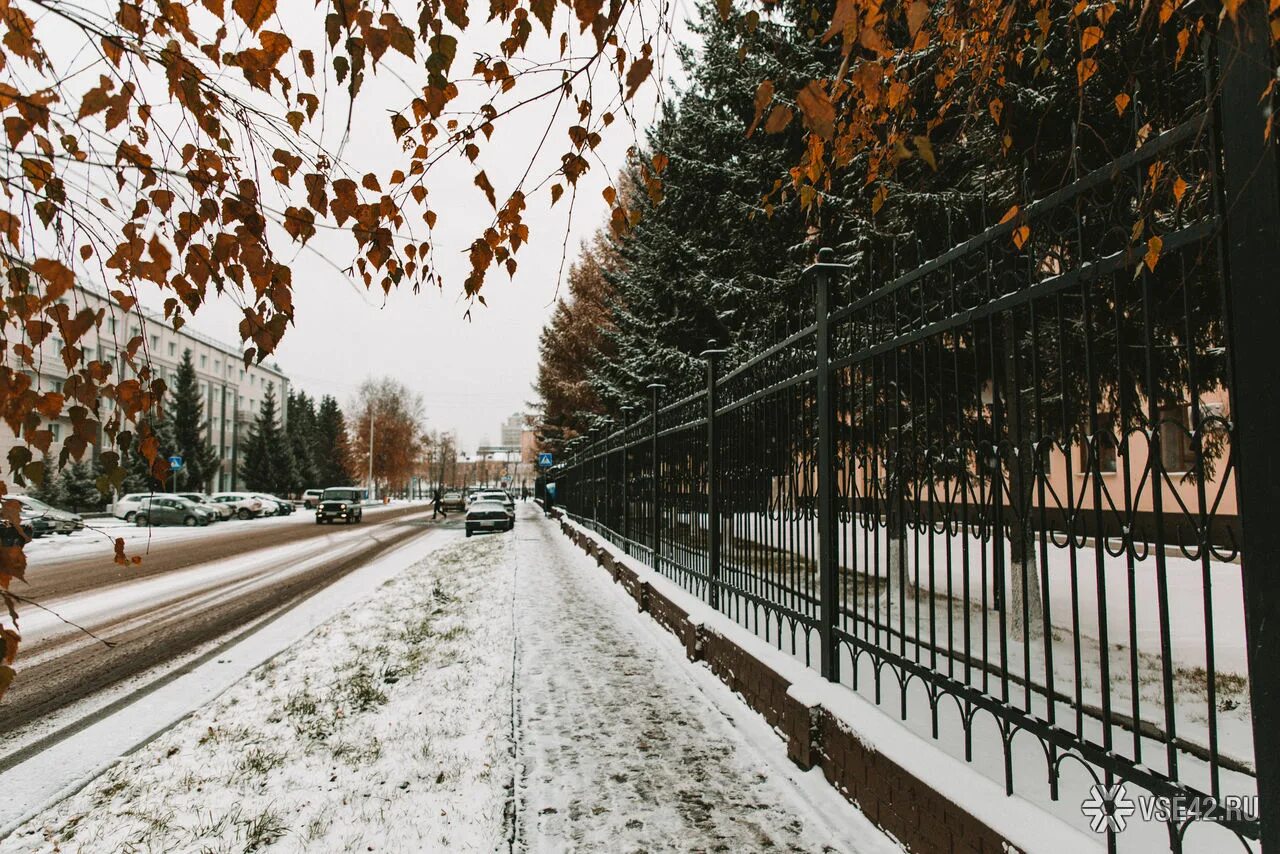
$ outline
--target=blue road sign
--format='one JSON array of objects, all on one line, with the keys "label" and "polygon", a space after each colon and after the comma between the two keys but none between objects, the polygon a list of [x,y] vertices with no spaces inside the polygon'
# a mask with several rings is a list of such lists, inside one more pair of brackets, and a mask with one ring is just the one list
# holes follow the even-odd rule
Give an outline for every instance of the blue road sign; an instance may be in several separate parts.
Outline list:
[{"label": "blue road sign", "polygon": [[173,455],[168,458],[171,471],[177,471],[182,469],[184,464],[183,458],[179,455]]},{"label": "blue road sign", "polygon": [[548,452],[543,452],[538,454],[538,466],[541,468],[550,468],[553,464],[553,455]]}]

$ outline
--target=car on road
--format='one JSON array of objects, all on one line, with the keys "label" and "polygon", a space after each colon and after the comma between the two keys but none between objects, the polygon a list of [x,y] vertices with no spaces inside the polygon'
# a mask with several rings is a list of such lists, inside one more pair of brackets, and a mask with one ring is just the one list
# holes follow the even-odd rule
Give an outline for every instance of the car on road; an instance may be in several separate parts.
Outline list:
[{"label": "car on road", "polygon": [[465,520],[465,535],[469,537],[478,532],[485,531],[511,531],[514,526],[514,512],[508,511],[505,505],[498,501],[476,499],[467,510]]},{"label": "car on road", "polygon": [[305,509],[313,509],[318,503],[324,491],[323,489],[308,489],[303,492],[302,497],[302,502]]},{"label": "car on road", "polygon": [[515,510],[515,504],[514,500],[508,493],[503,490],[492,489],[494,490],[483,490],[477,493],[476,497],[476,501],[495,501],[504,505],[514,520]]},{"label": "car on road", "polygon": [[14,495],[13,499],[18,501],[26,511],[35,517],[45,519],[52,523],[53,531],[60,534],[69,535],[83,529],[85,525],[83,519],[80,515],[67,511],[61,510],[35,498],[25,495]]},{"label": "car on road", "polygon": [[263,515],[264,506],[262,501],[248,493],[232,492],[219,492],[209,496],[211,501],[228,504],[233,508],[238,519],[245,520]]},{"label": "car on road", "polygon": [[331,523],[336,520],[340,520],[345,524],[353,522],[358,523],[362,521],[362,508],[363,490],[353,487],[336,487],[325,489],[316,508],[316,524]]},{"label": "car on road", "polygon": [[174,495],[156,495],[141,504],[134,516],[134,523],[140,527],[167,525],[182,525],[191,527],[208,525],[212,520],[214,512],[184,498]]},{"label": "car on road", "polygon": [[214,501],[207,495],[200,493],[178,493],[177,495],[214,512],[214,521],[223,521],[235,517],[235,509],[230,504]]},{"label": "car on road", "polygon": [[445,511],[454,510],[460,511],[464,509],[466,503],[462,493],[455,491],[450,491],[445,493],[441,497],[441,503],[442,507]]}]

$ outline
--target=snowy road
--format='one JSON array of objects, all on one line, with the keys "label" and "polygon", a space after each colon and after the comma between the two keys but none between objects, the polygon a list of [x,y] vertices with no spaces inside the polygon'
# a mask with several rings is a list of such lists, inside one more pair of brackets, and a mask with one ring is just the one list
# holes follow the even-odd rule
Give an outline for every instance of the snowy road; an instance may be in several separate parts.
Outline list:
[{"label": "snowy road", "polygon": [[[102,530],[30,544],[28,583],[15,585],[13,592],[33,601],[21,610],[22,645],[19,678],[0,705],[0,723],[6,732],[34,720],[55,715],[76,700],[231,631],[325,584],[421,527],[423,507],[371,508],[364,525],[347,527],[316,527],[309,514],[241,522],[233,521],[199,529],[174,528],[150,530],[107,524]],[[113,564],[109,536],[125,536],[128,554],[142,554],[142,564],[123,567]],[[0,755],[0,768],[9,767],[21,754]]]},{"label": "snowy road", "polygon": [[311,852],[382,851],[832,851],[885,854],[899,850],[813,772],[802,774],[787,762],[782,741],[703,667],[687,663],[677,642],[634,611],[634,604],[531,508],[525,508],[513,533],[453,540],[340,615],[77,793],[0,840],[0,852],[269,850]]}]

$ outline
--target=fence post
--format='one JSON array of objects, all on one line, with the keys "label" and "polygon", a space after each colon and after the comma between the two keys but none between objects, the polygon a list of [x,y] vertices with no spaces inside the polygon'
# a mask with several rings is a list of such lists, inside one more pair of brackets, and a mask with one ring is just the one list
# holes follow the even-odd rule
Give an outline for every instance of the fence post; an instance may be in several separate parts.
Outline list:
[{"label": "fence post", "polygon": [[829,338],[829,298],[832,270],[845,268],[833,263],[834,251],[829,248],[819,249],[818,262],[809,268],[813,273],[815,285],[816,334],[816,415],[818,431],[817,462],[817,559],[819,574],[821,673],[824,678],[838,683],[840,677],[838,642],[835,636],[838,615],[839,597],[835,495],[835,445],[833,407],[831,397]]},{"label": "fence post", "polygon": [[1261,848],[1264,854],[1280,854],[1280,726],[1280,657],[1280,590],[1274,570],[1280,563],[1280,449],[1273,436],[1280,419],[1280,363],[1274,347],[1275,318],[1280,317],[1280,291],[1275,284],[1275,271],[1280,268],[1280,178],[1274,141],[1266,136],[1268,99],[1258,100],[1273,77],[1266,4],[1242,3],[1233,18],[1224,16],[1218,35],[1219,86],[1220,96],[1218,107],[1224,168],[1227,292],[1232,388],[1233,455],[1237,457],[1237,490],[1242,533],[1242,566],[1257,785],[1260,806]]},{"label": "fence post", "polygon": [[667,388],[663,384],[655,382],[647,386],[651,393],[651,488],[652,562],[653,569],[660,572],[660,536],[661,528],[659,495],[660,497],[659,418],[659,403],[660,393]]},{"label": "fence post", "polygon": [[707,361],[707,487],[708,561],[707,566],[708,588],[708,604],[713,608],[719,608],[721,547],[720,534],[718,474],[718,438],[715,423],[717,404],[716,371],[719,357],[727,351],[717,348],[714,339],[700,355]]},{"label": "fence post", "polygon": [[634,408],[630,405],[621,406],[622,419],[621,476],[621,491],[622,511],[621,530],[623,541],[624,554],[631,555],[630,512],[629,504],[628,441],[628,432],[630,415]]}]

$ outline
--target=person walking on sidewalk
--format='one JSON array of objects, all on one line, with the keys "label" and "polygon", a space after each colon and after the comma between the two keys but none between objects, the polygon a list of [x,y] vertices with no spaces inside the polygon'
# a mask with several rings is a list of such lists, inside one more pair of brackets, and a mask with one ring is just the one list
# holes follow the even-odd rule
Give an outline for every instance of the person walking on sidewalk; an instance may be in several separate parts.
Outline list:
[{"label": "person walking on sidewalk", "polygon": [[433,512],[432,519],[436,519],[438,515],[447,519],[447,513],[443,507],[442,497],[440,492],[438,489],[434,491],[433,498]]}]

